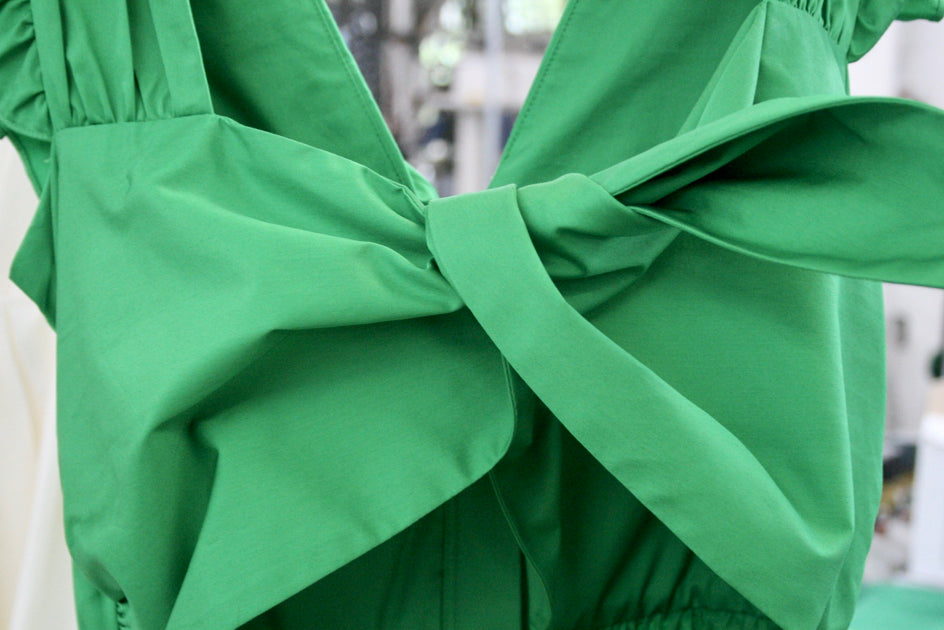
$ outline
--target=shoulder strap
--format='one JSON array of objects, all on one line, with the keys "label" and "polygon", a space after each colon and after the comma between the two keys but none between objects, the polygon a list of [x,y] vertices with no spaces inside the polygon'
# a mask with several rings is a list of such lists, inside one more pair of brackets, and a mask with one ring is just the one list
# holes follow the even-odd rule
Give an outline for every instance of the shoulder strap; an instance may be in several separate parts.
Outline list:
[{"label": "shoulder strap", "polygon": [[216,112],[249,126],[331,152],[368,167],[390,179],[409,186],[412,182],[406,163],[336,25],[328,8],[323,1],[260,3],[236,3],[225,0],[204,0],[194,5],[194,17]]},{"label": "shoulder strap", "polygon": [[186,0],[119,2],[115,0],[85,0],[63,4],[54,0],[33,0],[31,5],[45,93],[54,129],[93,124],[136,121],[208,113],[212,110],[197,40]]},{"label": "shoulder strap", "polygon": [[163,77],[166,82],[174,115],[212,113],[210,93],[199,44],[188,0],[135,0],[134,4],[138,9],[141,21],[146,23],[149,16],[153,23],[154,42],[157,46],[156,53],[163,66]]}]

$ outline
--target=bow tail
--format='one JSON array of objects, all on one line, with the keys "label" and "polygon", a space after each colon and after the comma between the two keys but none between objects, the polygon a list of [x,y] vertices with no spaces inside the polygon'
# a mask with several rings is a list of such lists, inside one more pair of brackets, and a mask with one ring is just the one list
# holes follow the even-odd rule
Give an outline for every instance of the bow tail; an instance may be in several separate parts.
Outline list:
[{"label": "bow tail", "polygon": [[34,285],[55,287],[58,354],[59,430],[67,531],[77,571],[97,590],[128,601],[138,623],[145,628],[236,628],[391,538],[486,474],[505,452],[513,431],[513,408],[508,395],[503,360],[452,290],[430,266],[422,226],[409,218],[420,211],[403,188],[343,158],[209,115],[127,125],[100,125],[65,131],[57,137],[58,175],[49,194],[50,267],[59,279]]},{"label": "bow tail", "polygon": [[[629,209],[731,250],[768,261],[838,275],[891,282],[944,287],[944,160],[944,117],[938,110],[905,101],[886,99],[849,99],[799,112],[772,125],[776,130],[753,130],[698,152],[692,152],[677,166],[616,195]],[[741,143],[747,148],[732,155],[731,146]],[[748,138],[763,133],[763,140],[754,144]],[[603,184],[619,189],[613,178]],[[669,181],[690,182],[677,187]]]},{"label": "bow tail", "polygon": [[[508,186],[455,200],[445,199],[430,204],[426,237],[442,271],[513,368],[576,439],[710,567],[776,621],[789,627],[801,627],[822,612],[848,546],[853,525],[851,479],[841,479],[827,490],[832,501],[808,501],[781,475],[783,467],[767,465],[744,440],[592,325],[564,300],[551,280],[535,250],[520,211],[516,189]],[[721,507],[733,517],[721,525],[716,516]],[[836,449],[835,458],[848,458],[848,450]],[[849,471],[849,462],[837,462],[838,469]],[[811,601],[810,593],[819,593],[821,601]]]}]

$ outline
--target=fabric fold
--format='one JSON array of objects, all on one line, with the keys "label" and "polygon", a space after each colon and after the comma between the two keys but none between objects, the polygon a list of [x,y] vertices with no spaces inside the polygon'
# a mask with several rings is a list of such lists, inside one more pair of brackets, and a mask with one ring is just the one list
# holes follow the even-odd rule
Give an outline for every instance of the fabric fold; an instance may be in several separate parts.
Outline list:
[{"label": "fabric fold", "polygon": [[849,49],[847,57],[850,62],[858,60],[870,50],[895,20],[916,20],[921,19],[939,21],[944,17],[944,3],[939,0],[896,0],[892,1],[874,0],[860,0],[854,11],[849,11],[855,18],[847,22],[854,24],[849,41]]},{"label": "fabric fold", "polygon": [[47,157],[52,134],[52,127],[44,87],[38,52],[35,42],[35,29],[29,0],[6,0],[0,3],[0,85],[4,86],[0,94],[0,137],[7,134],[17,147],[35,189],[39,189],[48,176],[44,162]]},{"label": "fabric fold", "polygon": [[[780,624],[798,628],[820,614],[852,537],[851,479],[837,480],[812,512],[802,511],[784,492],[774,473],[733,433],[609,339],[566,304],[545,273],[518,212],[513,188],[500,188],[454,202],[439,202],[430,216],[430,243],[442,270],[510,364],[577,440],[705,561]],[[740,517],[719,532],[703,525],[721,504]],[[753,587],[750,580],[760,569],[744,558],[761,558],[777,567],[776,575]],[[806,591],[791,587],[798,582],[824,597],[813,603]],[[770,540],[780,541],[775,559],[769,548]],[[848,469],[848,461],[839,460],[837,467]],[[742,556],[732,563],[734,551]]]},{"label": "fabric fold", "polygon": [[[944,178],[944,168],[932,156],[944,152],[944,117],[937,109],[899,102],[857,101],[850,99],[834,107],[802,114],[772,137],[695,183],[670,194],[656,207],[641,207],[636,210],[738,252],[777,262],[845,276],[939,287],[944,274],[944,261],[939,250],[944,206],[935,188]],[[634,204],[632,190],[620,196],[628,205]],[[902,194],[899,185],[907,181],[907,194]]]},{"label": "fabric fold", "polygon": [[[546,223],[577,212],[566,207],[566,200],[582,200],[581,225],[587,230],[610,213],[590,179],[574,175],[554,181],[558,189],[535,204],[528,204],[529,188],[505,187],[430,204],[427,230],[430,247],[442,271],[515,370],[581,444],[719,574],[784,627],[806,627],[819,621],[853,536],[852,478],[833,483],[811,503],[811,489],[782,482],[778,475],[793,476],[793,471],[775,468],[749,450],[747,443],[606,337],[569,306],[553,285],[531,242],[546,242],[546,236],[529,234],[526,218],[532,213]],[[871,146],[895,153],[896,138],[916,161],[901,164],[901,172],[913,171],[917,189],[930,191],[916,202],[925,209],[924,225],[944,226],[940,191],[930,192],[944,180],[931,156],[942,148],[944,117],[934,110],[894,101],[813,99],[758,106],[759,125],[743,115],[730,122],[745,128],[733,134],[722,124],[674,143],[678,147],[704,142],[699,149],[678,157],[666,146],[626,163],[601,177],[633,211],[749,255],[826,272],[944,286],[944,269],[922,262],[943,260],[938,249],[941,235],[931,229],[927,242],[896,238],[896,224],[914,200],[878,200],[889,185],[875,165],[883,162],[862,147]],[[842,430],[830,436],[822,434],[823,457],[830,457],[837,471],[852,469],[849,460],[839,459],[848,438]],[[722,503],[742,517],[715,532],[703,526]],[[779,568],[761,584],[752,578],[760,569],[744,558],[761,558]],[[752,523],[748,504],[737,508],[731,487],[740,487],[739,498],[766,506]],[[785,183],[783,210],[777,203],[777,180],[764,172],[779,174]],[[823,598],[814,606],[804,589],[813,582]],[[831,147],[821,162],[806,140]],[[723,237],[712,236],[699,224],[733,230]],[[917,136],[928,138],[927,153],[913,153]],[[636,174],[676,165],[651,179]],[[867,198],[872,212],[867,219],[857,214]],[[890,245],[865,251],[864,244],[884,240]],[[729,134],[722,143],[709,139],[721,129]],[[642,209],[631,205],[637,195],[650,205]],[[782,250],[760,244],[774,238]],[[771,194],[765,203],[751,189]],[[675,236],[668,230],[662,248]],[[769,547],[777,540],[777,560]],[[617,170],[625,183],[615,184]],[[752,171],[737,173],[738,164]],[[660,209],[682,206],[686,211]]]},{"label": "fabric fold", "polygon": [[[74,447],[61,454],[67,521],[76,563],[98,589],[129,601],[143,627],[236,627],[384,541],[483,476],[507,449],[514,423],[502,359],[466,311],[451,315],[462,303],[430,264],[422,227],[407,217],[418,211],[406,190],[353,162],[209,115],[122,126],[106,125],[61,132],[56,157],[72,166],[55,180],[54,197],[69,200],[68,211],[54,213],[61,439]],[[102,163],[81,165],[88,151],[108,156],[129,178],[88,186]],[[203,184],[220,170],[255,173],[240,184],[208,191]],[[147,339],[161,351],[141,353],[139,339]],[[324,176],[340,184],[334,188],[311,187]],[[359,217],[346,212],[353,202],[362,211]],[[300,520],[287,504],[309,515]]]},{"label": "fabric fold", "polygon": [[48,112],[44,96],[44,89],[37,50],[35,44],[35,33],[29,0],[5,0],[0,6],[0,80],[4,88],[0,94],[0,130],[38,140],[50,140],[51,134]]},{"label": "fabric fold", "polygon": [[[233,624],[249,618],[404,528],[488,471],[509,447],[513,414],[510,402],[484,393],[506,388],[503,355],[584,446],[712,567],[779,622],[789,627],[810,621],[810,585],[825,598],[850,539],[850,482],[836,477],[819,501],[791,496],[784,481],[740,437],[589,324],[556,291],[546,268],[566,279],[627,270],[639,278],[682,229],[752,256],[808,267],[807,256],[777,251],[819,243],[820,271],[843,272],[849,268],[837,239],[764,240],[777,237],[768,221],[815,222],[824,183],[814,178],[815,195],[794,194],[804,178],[795,165],[818,169],[800,130],[835,143],[829,157],[854,172],[862,137],[877,138],[877,147],[902,129],[886,122],[890,112],[925,138],[943,127],[939,113],[915,105],[875,100],[783,99],[717,122],[590,178],[573,174],[550,183],[419,203],[408,190],[350,161],[210,116],[138,124],[132,130],[106,125],[60,133],[56,158],[71,165],[52,193],[94,213],[54,213],[63,439],[86,446],[62,457],[67,496],[122,496],[129,523],[153,520],[155,530],[127,527],[149,540],[174,532],[149,563],[136,556],[133,566],[116,559],[97,578],[102,588],[119,588],[149,623],[191,624],[219,581],[240,571],[257,573],[232,611]],[[379,391],[362,394],[366,407],[356,410],[338,382],[295,423],[315,414],[321,443],[335,414],[338,430],[351,428],[343,419],[358,417],[366,443],[347,435],[318,457],[321,480],[338,474],[363,480],[363,514],[342,514],[292,538],[309,540],[309,552],[276,557],[262,547],[251,555],[295,576],[275,595],[261,586],[272,578],[216,550],[247,502],[266,515],[280,513],[270,500],[325,501],[323,495],[288,497],[273,484],[241,478],[247,460],[295,450],[280,442],[258,444],[243,434],[258,417],[282,417],[309,393],[295,379],[325,381],[382,363],[401,337],[424,352],[423,376],[405,370],[396,380],[398,393],[421,386],[423,407],[399,412],[401,417],[426,417],[434,407],[438,421],[396,440],[371,420],[372,401],[390,399]],[[114,555],[116,531],[91,527],[111,508],[107,502],[67,506],[77,561]],[[140,464],[174,452],[192,453],[160,486],[164,502],[188,508],[170,515],[176,524],[155,521]],[[766,504],[757,521],[715,531],[702,523],[734,485],[757,484],[744,498]],[[75,158],[100,144],[130,175],[120,188],[95,190]],[[764,207],[749,196],[765,167],[788,176],[789,205]],[[225,155],[232,171],[253,163],[254,179],[210,198],[200,184],[223,166],[210,155]],[[902,279],[944,283],[936,272],[915,264],[884,264],[880,249],[875,263],[859,263],[871,278],[909,271]],[[180,584],[173,613],[148,606],[170,596],[141,589],[153,581],[133,577],[147,567],[147,573],[172,570],[162,584]],[[300,525],[270,517],[243,527],[245,549]],[[125,472],[110,492],[75,485],[105,462]],[[275,398],[232,399],[246,380],[260,382],[270,365]],[[397,453],[395,467],[381,456],[372,472],[341,466],[363,451]],[[431,469],[404,467],[401,453],[420,447],[411,461],[421,462],[441,443],[434,483]],[[314,369],[325,345],[351,348],[327,373]],[[820,436],[820,446],[842,471],[842,433]],[[99,427],[104,452],[83,438],[91,417],[126,418]],[[753,555],[781,577],[755,581],[759,566],[729,559],[756,546]],[[474,321],[462,315],[428,319],[460,309],[464,302],[498,347],[486,342]],[[141,357],[135,339],[161,339],[162,353]],[[878,229],[911,224],[891,205]],[[348,326],[380,325],[354,345]],[[311,189],[316,174],[345,184],[335,189]],[[858,189],[837,186],[835,204],[846,206]],[[464,359],[450,351],[456,335],[468,337]],[[756,223],[717,213],[719,208],[757,215]],[[835,236],[852,218],[839,214],[826,232]],[[281,180],[279,198],[254,186]],[[761,529],[781,542],[776,562]],[[185,477],[213,479],[206,489],[182,483]],[[483,405],[475,427],[463,422],[472,407]],[[162,555],[192,549],[185,564]],[[481,369],[475,389],[468,388],[468,368]],[[769,514],[776,513],[784,531],[772,533]],[[299,455],[323,450],[304,440]],[[135,158],[135,146],[149,146],[147,159]],[[147,294],[127,294],[128,286],[148,286]],[[131,399],[146,415],[128,415]],[[137,456],[116,460],[118,446]],[[449,283],[430,267],[432,254]],[[429,383],[447,397],[436,403]],[[711,493],[697,479],[713,478]],[[744,193],[743,207],[728,203]],[[306,212],[316,198],[319,215]]]},{"label": "fabric fold", "polygon": [[[572,4],[508,154],[490,191],[438,200],[401,160],[322,5],[307,33],[328,34],[311,57],[337,62],[321,83],[313,67],[307,85],[349,97],[374,135],[335,154],[344,139],[265,98],[228,100],[219,66],[207,77],[188,3],[125,2],[114,13],[51,0],[5,1],[0,16],[17,27],[0,33],[0,76],[23,84],[8,101],[0,95],[0,122],[32,162],[43,200],[14,265],[13,276],[58,330],[61,461],[68,535],[85,601],[150,629],[234,629],[382,543],[495,469],[520,427],[518,374],[574,438],[622,487],[622,500],[652,514],[670,533],[659,539],[706,563],[705,573],[785,628],[839,627],[855,598],[853,584],[877,495],[880,404],[859,390],[880,387],[880,305],[876,286],[834,275],[944,286],[941,257],[944,114],[914,104],[841,95],[844,57],[856,7],[846,3],[747,1],[702,10],[723,31],[707,28],[689,3],[661,3],[642,19],[618,12],[639,33],[677,21],[690,30],[660,34],[657,50],[617,29],[597,37],[613,1]],[[586,54],[610,55],[617,45],[640,91],[622,89],[623,66],[605,64],[585,99],[561,97]],[[541,143],[530,143],[538,123],[561,112],[540,104],[567,103],[569,117]],[[211,59],[236,63],[223,53],[247,22],[220,24]],[[676,55],[688,35],[710,62],[690,73]],[[567,573],[532,554],[540,582],[569,586]],[[665,84],[641,79],[665,61],[675,100],[665,104]],[[505,499],[508,515],[547,486],[536,483]],[[933,6],[881,3],[881,14],[927,14]],[[251,95],[268,84],[251,70],[238,87]],[[810,63],[774,58],[806,44]],[[529,554],[541,533],[521,528],[519,542]],[[203,7],[196,22],[212,34],[214,12]],[[584,620],[584,610],[552,612],[548,619]],[[255,129],[212,111],[223,103]],[[655,121],[644,114],[653,102],[670,110]],[[883,24],[865,3],[860,24]],[[705,378],[705,370],[735,374],[729,379]],[[722,505],[734,518],[716,519]]]},{"label": "fabric fold", "polygon": [[[760,104],[738,116],[698,129],[591,177],[632,210],[743,254],[827,273],[893,282],[938,286],[944,274],[937,246],[943,235],[937,231],[944,210],[935,189],[944,178],[940,164],[931,157],[944,150],[944,116],[935,108],[897,99],[816,97],[807,99],[781,99]],[[908,181],[908,195],[892,192],[903,181]]]}]

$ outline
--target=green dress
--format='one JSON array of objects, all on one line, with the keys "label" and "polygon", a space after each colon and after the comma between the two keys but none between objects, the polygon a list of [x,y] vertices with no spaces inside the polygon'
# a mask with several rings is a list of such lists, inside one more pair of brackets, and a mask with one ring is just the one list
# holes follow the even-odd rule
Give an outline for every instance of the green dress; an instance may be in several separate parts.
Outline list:
[{"label": "green dress", "polygon": [[942,0],[570,0],[488,191],[443,199],[403,160],[322,1],[0,0],[0,128],[19,148],[42,201],[11,273],[57,329],[60,461],[79,615],[83,630],[297,629],[588,630],[843,628],[850,622],[878,502],[884,401],[881,280],[944,286],[944,113],[916,103],[846,96],[846,63],[867,51],[894,18],[942,17]]}]

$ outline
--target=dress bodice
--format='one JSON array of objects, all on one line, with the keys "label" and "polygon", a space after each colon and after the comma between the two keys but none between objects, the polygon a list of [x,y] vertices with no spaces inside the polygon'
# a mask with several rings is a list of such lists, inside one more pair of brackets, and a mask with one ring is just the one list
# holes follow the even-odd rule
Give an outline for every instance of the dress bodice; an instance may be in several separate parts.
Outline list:
[{"label": "dress bodice", "polygon": [[[876,279],[944,286],[941,154],[944,150],[944,113],[911,102],[847,97],[845,62],[862,55],[894,18],[941,17],[941,2],[646,2],[570,0],[489,190],[442,200],[403,160],[322,2],[237,5],[229,2],[3,0],[0,11],[0,127],[16,144],[43,199],[12,274],[54,324],[58,334],[61,467],[80,612],[88,628],[281,628],[279,606],[302,597],[314,616],[331,603],[318,584],[364,585],[363,568],[383,558],[406,583],[430,566],[407,567],[390,548],[430,551],[429,516],[439,514],[447,532],[475,528],[475,517],[449,526],[448,507],[487,477],[491,504],[511,542],[516,589],[496,594],[501,579],[474,585],[529,612],[525,625],[560,629],[844,627],[851,615],[879,496],[883,382],[881,301]],[[432,570],[415,606],[446,600],[446,572]],[[383,592],[360,606],[378,610],[391,602]]]}]

